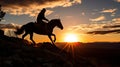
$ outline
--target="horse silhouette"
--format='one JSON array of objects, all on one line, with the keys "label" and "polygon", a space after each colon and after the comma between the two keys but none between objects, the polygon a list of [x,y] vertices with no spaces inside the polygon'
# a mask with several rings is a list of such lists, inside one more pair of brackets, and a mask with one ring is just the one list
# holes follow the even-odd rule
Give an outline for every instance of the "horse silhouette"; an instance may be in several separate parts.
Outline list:
[{"label": "horse silhouette", "polygon": [[[29,34],[30,34],[30,39],[35,45],[35,41],[33,39],[33,33],[35,33],[43,35],[48,35],[48,36],[51,41],[53,45],[56,40],[56,35],[52,33],[54,28],[56,27],[56,26],[62,30],[63,28],[63,26],[60,20],[61,19],[53,19],[47,23],[42,24],[31,22],[28,23],[24,25],[19,29],[16,30],[18,31],[14,32],[18,35],[22,34],[25,30],[25,33],[22,37],[23,40],[25,36]],[[54,36],[54,40],[53,41],[51,36]]]}]

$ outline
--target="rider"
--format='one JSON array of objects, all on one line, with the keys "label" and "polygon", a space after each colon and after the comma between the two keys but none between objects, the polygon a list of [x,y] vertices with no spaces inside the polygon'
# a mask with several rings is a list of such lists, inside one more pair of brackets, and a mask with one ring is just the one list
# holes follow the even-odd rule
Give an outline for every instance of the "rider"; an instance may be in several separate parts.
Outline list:
[{"label": "rider", "polygon": [[37,23],[45,23],[43,20],[49,21],[45,16],[46,9],[44,7],[38,15],[37,18]]}]

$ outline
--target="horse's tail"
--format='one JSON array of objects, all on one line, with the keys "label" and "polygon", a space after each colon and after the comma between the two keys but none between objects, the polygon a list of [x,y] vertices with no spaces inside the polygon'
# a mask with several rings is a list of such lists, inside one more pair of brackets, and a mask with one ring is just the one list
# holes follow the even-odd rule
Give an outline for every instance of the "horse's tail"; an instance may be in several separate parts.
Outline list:
[{"label": "horse's tail", "polygon": [[15,34],[19,35],[23,33],[25,29],[25,28],[24,24],[19,30],[18,28],[16,32],[15,30]]}]

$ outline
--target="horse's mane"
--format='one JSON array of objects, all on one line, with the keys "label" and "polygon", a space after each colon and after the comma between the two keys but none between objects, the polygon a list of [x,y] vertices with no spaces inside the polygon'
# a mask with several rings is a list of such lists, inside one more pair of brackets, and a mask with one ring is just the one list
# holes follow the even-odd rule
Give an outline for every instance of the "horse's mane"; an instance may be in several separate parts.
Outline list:
[{"label": "horse's mane", "polygon": [[60,19],[52,19],[52,21],[51,19],[49,23],[56,21],[60,21]]}]

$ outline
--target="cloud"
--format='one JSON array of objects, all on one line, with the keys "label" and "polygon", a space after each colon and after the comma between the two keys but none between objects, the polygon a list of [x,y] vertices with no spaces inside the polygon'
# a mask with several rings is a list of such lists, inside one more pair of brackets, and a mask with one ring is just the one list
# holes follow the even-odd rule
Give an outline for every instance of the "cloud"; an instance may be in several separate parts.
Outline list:
[{"label": "cloud", "polygon": [[113,22],[116,23],[120,23],[120,18],[116,18],[112,19]]},{"label": "cloud", "polygon": [[67,1],[63,3],[66,3],[62,6],[65,7],[67,7],[72,5],[73,4],[81,3],[81,0],[72,0],[70,3],[70,0],[65,0]]},{"label": "cloud", "polygon": [[112,23],[111,24],[107,24],[103,25],[101,29],[99,29],[95,30],[95,29],[92,31],[87,32],[87,34],[99,34],[103,35],[103,34],[116,33],[120,33],[120,24]]},{"label": "cloud", "polygon": [[120,0],[113,0],[115,1],[119,3],[120,3]]},{"label": "cloud", "polygon": [[120,25],[113,25],[111,26],[103,26],[103,28],[120,28]]},{"label": "cloud", "polygon": [[120,29],[116,29],[118,30],[114,30],[102,31],[95,31],[87,32],[87,34],[99,34],[103,35],[103,34],[116,33],[120,33]]},{"label": "cloud", "polygon": [[60,6],[63,7],[68,7],[73,5],[74,4],[81,4],[81,0],[19,0],[21,1],[17,0],[0,0],[0,4],[3,5],[4,10],[9,13],[15,15],[21,15],[25,14],[31,16],[36,16],[36,14],[38,14],[41,9],[44,8],[52,8]]},{"label": "cloud", "polygon": [[6,35],[12,37],[16,37],[16,34],[13,32],[16,31],[17,27],[18,28],[22,26],[17,24],[11,23],[9,24],[0,24],[0,29],[4,30],[4,35]]},{"label": "cloud", "polygon": [[107,9],[102,11],[100,12],[102,13],[113,13],[118,9]]},{"label": "cloud", "polygon": [[82,24],[74,26],[69,27],[69,29],[67,30],[71,31],[83,34],[102,34],[100,35],[112,33],[116,34],[120,33],[120,23],[114,23],[108,22],[110,23],[98,23],[100,24],[96,23],[86,24]]},{"label": "cloud", "polygon": [[98,18],[90,19],[89,20],[93,22],[101,21],[106,19],[106,17],[102,15],[103,16],[96,17]]},{"label": "cloud", "polygon": [[[105,24],[79,24],[81,25],[72,26],[67,30],[78,32],[79,31],[81,33],[85,33],[90,31],[103,30],[103,26],[107,25]],[[109,29],[104,29],[107,30]]]},{"label": "cloud", "polygon": [[8,24],[0,24],[0,29],[15,29],[20,27],[21,25],[16,24],[12,23]]},{"label": "cloud", "polygon": [[105,9],[100,12],[101,13],[111,13],[111,16],[115,16],[117,9],[115,8],[113,9]]}]

